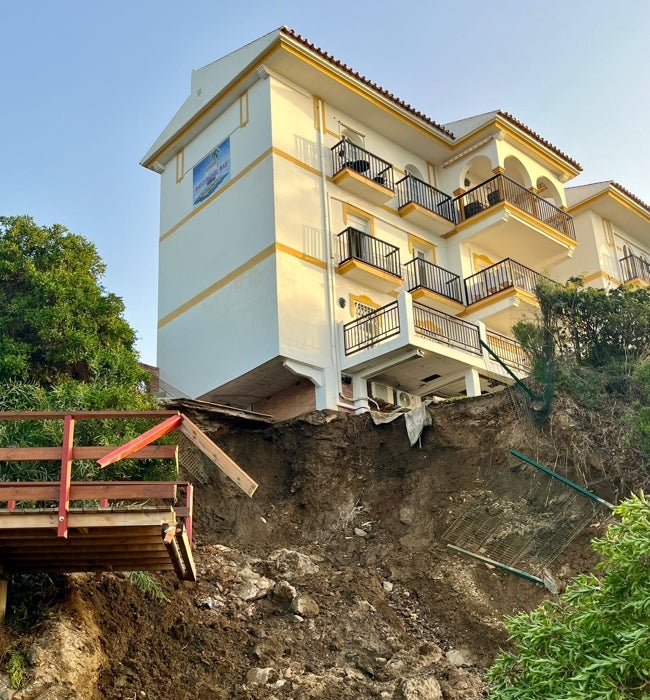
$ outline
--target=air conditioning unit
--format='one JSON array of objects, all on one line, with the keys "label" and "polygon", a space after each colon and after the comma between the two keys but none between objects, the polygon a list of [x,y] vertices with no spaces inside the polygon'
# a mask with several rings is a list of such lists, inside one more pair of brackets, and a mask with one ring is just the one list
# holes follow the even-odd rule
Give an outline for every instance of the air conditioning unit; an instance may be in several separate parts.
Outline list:
[{"label": "air conditioning unit", "polygon": [[399,389],[396,393],[396,403],[399,407],[404,408],[409,410],[413,409],[417,407],[421,404],[421,396],[413,395],[404,391],[399,391]]},{"label": "air conditioning unit", "polygon": [[376,382],[370,382],[370,394],[372,398],[387,404],[395,404],[394,390],[392,387]]}]

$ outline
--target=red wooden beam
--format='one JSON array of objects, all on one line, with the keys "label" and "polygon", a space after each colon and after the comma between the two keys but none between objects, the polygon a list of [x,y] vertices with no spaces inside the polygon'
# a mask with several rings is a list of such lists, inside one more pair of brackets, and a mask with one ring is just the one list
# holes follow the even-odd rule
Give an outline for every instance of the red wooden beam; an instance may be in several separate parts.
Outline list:
[{"label": "red wooden beam", "polygon": [[164,411],[144,410],[142,411],[59,411],[46,412],[42,411],[24,412],[0,412],[0,421],[5,420],[15,421],[16,420],[45,420],[64,419],[68,414],[78,420],[95,419],[126,419],[137,418],[156,419],[165,418],[170,416],[179,415],[179,411]]},{"label": "red wooden beam", "polygon": [[170,432],[180,425],[183,419],[180,414],[176,414],[130,441],[114,450],[97,461],[101,467],[105,467],[127,457],[152,442]]},{"label": "red wooden beam", "polygon": [[74,434],[74,418],[69,414],[64,417],[64,426],[63,441],[61,459],[61,471],[59,495],[58,522],[58,527],[57,536],[67,538],[68,534],[68,519],[70,495],[70,488],[72,469],[72,454]]}]

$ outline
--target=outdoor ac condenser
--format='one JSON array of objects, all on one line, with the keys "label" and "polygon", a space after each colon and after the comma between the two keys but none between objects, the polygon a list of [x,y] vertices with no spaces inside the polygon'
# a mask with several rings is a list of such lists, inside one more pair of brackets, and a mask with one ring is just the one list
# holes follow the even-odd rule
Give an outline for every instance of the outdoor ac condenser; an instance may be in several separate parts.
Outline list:
[{"label": "outdoor ac condenser", "polygon": [[411,410],[415,408],[421,404],[421,397],[402,391],[397,390],[396,393],[396,401],[397,405],[403,408]]},{"label": "outdoor ac condenser", "polygon": [[392,387],[376,382],[370,382],[370,393],[371,397],[377,400],[391,405],[395,403],[394,389]]}]

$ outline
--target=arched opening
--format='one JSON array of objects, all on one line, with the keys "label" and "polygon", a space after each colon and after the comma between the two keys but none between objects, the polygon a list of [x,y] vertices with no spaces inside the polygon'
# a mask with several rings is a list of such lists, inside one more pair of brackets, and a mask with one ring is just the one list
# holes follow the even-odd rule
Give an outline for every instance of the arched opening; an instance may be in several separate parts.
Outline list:
[{"label": "arched opening", "polygon": [[424,181],[424,177],[420,170],[416,166],[412,164],[407,164],[404,168],[406,174],[408,174],[420,180]]},{"label": "arched opening", "polygon": [[485,156],[478,156],[468,162],[466,170],[462,174],[459,186],[466,190],[468,190],[479,185],[494,176],[493,167],[489,159]]},{"label": "arched opening", "polygon": [[341,128],[341,137],[345,138],[355,145],[359,147],[364,148],[364,140],[361,134],[349,128]]},{"label": "arched opening", "polygon": [[558,208],[562,206],[562,200],[558,190],[552,182],[547,177],[541,177],[537,179],[536,187],[539,196],[551,204]]},{"label": "arched opening", "polygon": [[527,189],[530,189],[532,182],[526,169],[520,161],[515,156],[509,156],[505,158],[504,163],[505,176],[521,185]]}]

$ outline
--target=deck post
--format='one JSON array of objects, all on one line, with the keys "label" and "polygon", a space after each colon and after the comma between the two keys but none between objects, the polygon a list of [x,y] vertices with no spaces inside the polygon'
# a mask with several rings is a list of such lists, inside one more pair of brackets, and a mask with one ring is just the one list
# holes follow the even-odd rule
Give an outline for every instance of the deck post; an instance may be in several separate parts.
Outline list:
[{"label": "deck post", "polygon": [[194,488],[192,484],[187,484],[186,491],[186,501],[187,515],[185,518],[185,528],[190,545],[192,544],[192,532],[193,510],[193,490]]},{"label": "deck post", "polygon": [[68,520],[70,496],[70,490],[72,470],[72,456],[74,436],[74,419],[71,414],[67,414],[64,419],[64,427],[62,451],[58,515],[58,525],[57,536],[67,538],[68,534]]},{"label": "deck post", "polygon": [[0,577],[0,624],[3,624],[5,619],[7,606],[8,581],[5,577]]}]

